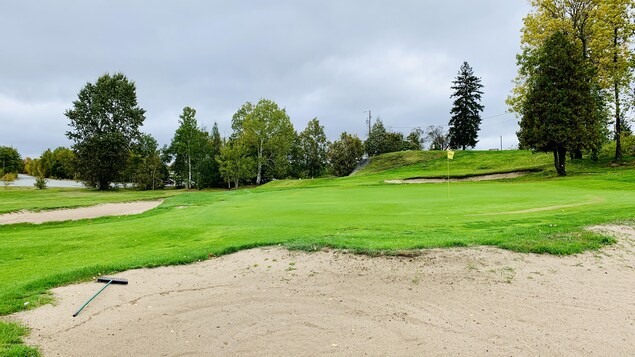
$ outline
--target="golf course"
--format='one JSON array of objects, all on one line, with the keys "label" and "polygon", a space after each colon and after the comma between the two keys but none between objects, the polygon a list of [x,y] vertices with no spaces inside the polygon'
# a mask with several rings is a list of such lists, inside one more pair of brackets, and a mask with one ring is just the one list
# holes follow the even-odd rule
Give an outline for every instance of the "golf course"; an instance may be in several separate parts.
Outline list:
[{"label": "golf course", "polygon": [[[444,152],[414,151],[387,154],[374,158],[368,166],[348,177],[307,180],[278,180],[256,188],[189,192],[178,190],[101,192],[83,189],[46,189],[10,188],[0,190],[1,213],[49,210],[107,203],[163,199],[161,206],[141,214],[36,224],[0,224],[0,316],[57,303],[48,289],[131,269],[187,264],[251,248],[277,245],[287,249],[311,252],[326,249],[345,250],[370,256],[408,255],[425,249],[480,246],[491,246],[517,252],[563,256],[601,249],[616,242],[612,236],[586,230],[590,226],[633,223],[635,203],[635,167],[631,160],[616,168],[603,161],[578,160],[570,163],[568,177],[556,177],[550,155],[523,151],[457,152],[454,160],[448,161]],[[28,328],[18,323],[0,321],[0,355],[17,356],[37,354],[37,350],[22,344]],[[384,181],[424,178],[470,177],[521,171],[521,177],[500,180],[420,184],[389,184]]]}]

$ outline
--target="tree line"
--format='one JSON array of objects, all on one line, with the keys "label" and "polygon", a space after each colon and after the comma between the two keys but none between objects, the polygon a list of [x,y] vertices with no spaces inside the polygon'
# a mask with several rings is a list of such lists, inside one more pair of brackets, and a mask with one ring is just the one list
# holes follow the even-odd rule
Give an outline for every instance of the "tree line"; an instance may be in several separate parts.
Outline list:
[{"label": "tree line", "polygon": [[[70,122],[70,130],[65,134],[73,143],[72,147],[47,150],[37,159],[25,159],[23,170],[37,177],[72,178],[82,180],[86,186],[102,190],[110,189],[115,182],[130,182],[140,189],[159,189],[169,184],[187,188],[238,187],[242,184],[259,184],[276,179],[293,178],[313,178],[327,175],[344,176],[350,174],[365,154],[371,156],[393,151],[422,149],[429,142],[429,148],[440,150],[450,147],[471,146],[475,144],[476,129],[467,141],[462,141],[453,129],[465,123],[463,112],[453,110],[454,125],[447,134],[442,127],[429,126],[425,131],[415,127],[407,136],[387,130],[379,117],[375,122],[365,143],[355,135],[344,132],[333,142],[328,141],[323,127],[317,117],[310,120],[305,129],[299,132],[295,130],[285,109],[269,99],[261,99],[257,103],[247,102],[236,111],[231,120],[232,134],[222,138],[215,122],[211,130],[199,124],[194,107],[185,107],[178,119],[179,124],[169,145],[159,148],[158,142],[150,135],[140,131],[145,119],[145,110],[138,105],[135,84],[120,73],[103,75],[94,83],[87,83],[80,91],[72,107],[65,112]],[[473,117],[478,106],[469,108]]]}]

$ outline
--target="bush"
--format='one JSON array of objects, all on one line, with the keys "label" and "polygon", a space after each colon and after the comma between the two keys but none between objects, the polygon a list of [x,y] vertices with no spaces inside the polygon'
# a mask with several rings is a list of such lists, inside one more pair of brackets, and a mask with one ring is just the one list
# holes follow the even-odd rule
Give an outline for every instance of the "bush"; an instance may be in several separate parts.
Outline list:
[{"label": "bush", "polygon": [[34,185],[37,189],[44,189],[48,186],[47,185],[48,180],[42,176],[37,176],[39,177],[36,177]]},{"label": "bush", "polygon": [[[623,134],[621,138],[621,142],[622,152],[625,156],[635,155],[635,135],[627,135]],[[615,155],[615,151],[616,147],[615,141],[611,141],[603,146],[600,151],[599,157],[605,159],[613,159]]]}]

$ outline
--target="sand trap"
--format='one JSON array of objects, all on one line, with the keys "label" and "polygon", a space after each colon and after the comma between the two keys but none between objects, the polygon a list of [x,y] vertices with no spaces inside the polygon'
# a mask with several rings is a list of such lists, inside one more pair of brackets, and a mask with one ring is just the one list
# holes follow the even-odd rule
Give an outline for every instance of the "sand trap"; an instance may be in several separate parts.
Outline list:
[{"label": "sand trap", "polygon": [[106,216],[113,216],[139,214],[159,206],[163,200],[156,201],[141,201],[121,203],[110,203],[93,206],[68,209],[64,209],[36,212],[26,211],[4,214],[0,214],[0,224],[31,223],[39,224],[47,222],[73,220],[85,219]]},{"label": "sand trap", "polygon": [[[450,177],[450,182],[475,181],[484,181],[504,179],[514,178],[526,175],[528,172],[511,172],[509,173],[493,174],[473,176],[469,177],[460,178],[456,178]],[[404,184],[437,183],[447,183],[449,179],[445,178],[419,178],[415,179],[395,180],[385,180],[384,183],[399,184]]]},{"label": "sand trap", "polygon": [[33,329],[27,343],[39,346],[46,356],[130,356],[337,355],[422,355],[481,356],[502,355],[635,356],[635,229],[619,227],[596,228],[619,233],[618,244],[599,251],[567,257],[515,253],[490,247],[424,250],[418,257],[387,257],[373,258],[336,251],[311,253],[293,252],[278,248],[252,249],[187,266],[134,270],[116,275],[129,279],[130,285],[110,286],[75,319],[71,314],[102,285],[97,283],[86,283],[53,289],[59,303],[10,316],[25,323]]}]

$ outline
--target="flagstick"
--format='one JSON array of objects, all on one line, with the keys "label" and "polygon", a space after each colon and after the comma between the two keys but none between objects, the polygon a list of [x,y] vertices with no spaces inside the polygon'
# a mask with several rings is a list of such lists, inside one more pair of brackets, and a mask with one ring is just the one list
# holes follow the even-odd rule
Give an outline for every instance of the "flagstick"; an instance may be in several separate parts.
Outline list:
[{"label": "flagstick", "polygon": [[448,199],[450,195],[450,181],[449,164],[450,160],[448,156],[447,158],[447,175],[448,179],[447,183],[448,187]]}]

